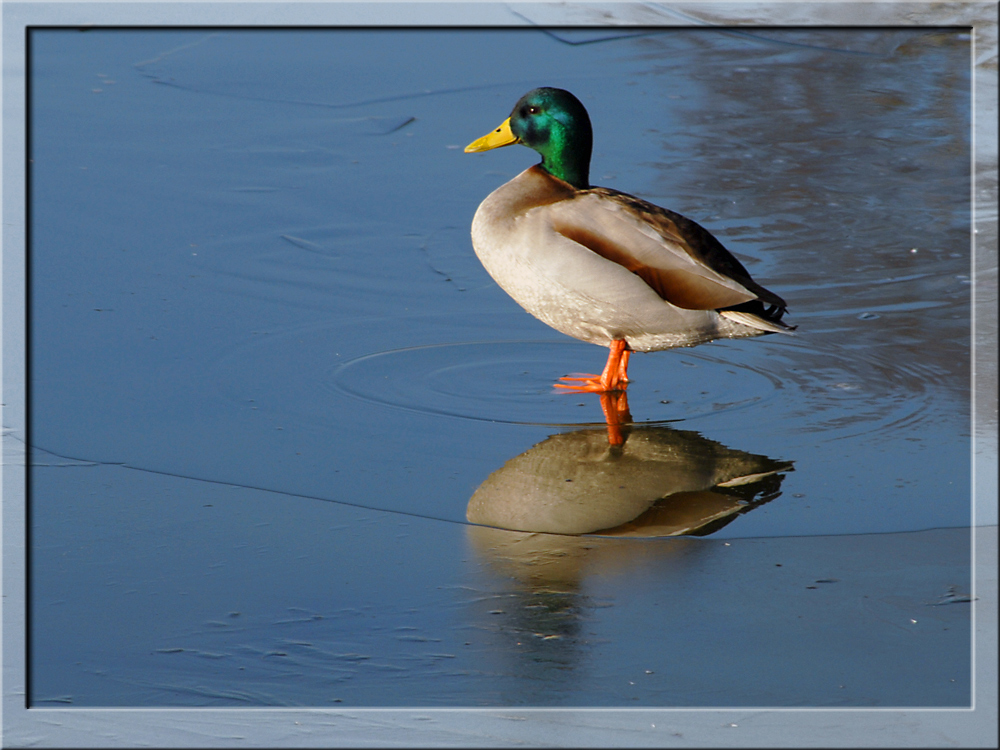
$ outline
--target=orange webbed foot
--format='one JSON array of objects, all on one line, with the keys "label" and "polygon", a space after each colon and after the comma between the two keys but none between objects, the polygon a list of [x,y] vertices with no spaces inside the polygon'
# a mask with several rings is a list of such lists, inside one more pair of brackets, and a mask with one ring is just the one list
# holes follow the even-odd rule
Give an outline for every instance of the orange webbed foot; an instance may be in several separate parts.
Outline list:
[{"label": "orange webbed foot", "polygon": [[629,381],[627,377],[627,366],[631,352],[627,350],[627,343],[623,340],[616,340],[611,343],[607,364],[601,375],[583,374],[562,377],[559,381],[572,381],[555,383],[554,387],[562,389],[566,392],[581,393],[607,393],[624,391]]},{"label": "orange webbed foot", "polygon": [[555,388],[562,389],[567,392],[582,393],[606,393],[609,389],[603,386],[600,375],[586,374],[580,374],[576,376],[565,376],[558,379],[561,381],[554,384]]}]

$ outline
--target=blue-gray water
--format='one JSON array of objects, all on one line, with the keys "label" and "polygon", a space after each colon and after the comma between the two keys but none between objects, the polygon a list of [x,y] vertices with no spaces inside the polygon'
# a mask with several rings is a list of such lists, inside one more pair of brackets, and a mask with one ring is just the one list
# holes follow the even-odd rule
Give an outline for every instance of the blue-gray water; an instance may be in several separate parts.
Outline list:
[{"label": "blue-gray water", "polygon": [[[550,706],[965,705],[969,700],[968,582],[970,251],[969,38],[958,31],[665,31],[646,35],[531,31],[36,31],[31,34],[30,344],[31,698],[37,705],[546,705]],[[592,180],[682,212],[712,230],[764,285],[788,299],[798,336],[724,342],[633,357],[627,462],[608,454],[597,397],[554,393],[550,383],[565,373],[600,368],[604,351],[563,337],[524,313],[490,279],[473,255],[467,231],[476,206],[490,191],[537,159],[524,147],[468,156],[461,147],[500,123],[522,92],[539,85],[564,86],[584,100],[596,128]],[[587,493],[529,495],[570,465]],[[633,515],[599,483],[617,471],[645,489],[629,497]],[[781,471],[743,493],[717,485],[755,467]],[[552,535],[553,522],[616,537]],[[681,529],[704,538],[662,538]]]}]

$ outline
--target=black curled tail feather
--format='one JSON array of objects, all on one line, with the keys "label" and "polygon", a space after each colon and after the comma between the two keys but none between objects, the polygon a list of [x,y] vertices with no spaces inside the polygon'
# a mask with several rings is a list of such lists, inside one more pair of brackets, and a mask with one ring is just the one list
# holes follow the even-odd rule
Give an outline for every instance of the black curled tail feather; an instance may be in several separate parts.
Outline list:
[{"label": "black curled tail feather", "polygon": [[781,320],[787,311],[787,306],[772,303],[767,305],[759,299],[717,309],[720,314],[748,326],[770,332],[776,332],[789,333],[795,330],[797,326],[788,325]]}]

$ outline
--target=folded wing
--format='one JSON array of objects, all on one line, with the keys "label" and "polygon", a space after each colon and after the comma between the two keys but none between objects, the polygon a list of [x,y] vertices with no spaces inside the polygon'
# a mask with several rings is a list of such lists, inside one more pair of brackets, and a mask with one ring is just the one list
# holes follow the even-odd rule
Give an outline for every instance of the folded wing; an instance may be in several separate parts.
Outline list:
[{"label": "folded wing", "polygon": [[632,196],[605,188],[594,188],[577,193],[572,199],[545,206],[554,231],[635,273],[663,299],[677,307],[698,310],[716,310],[759,300],[783,310],[786,306],[784,300],[753,281],[744,267],[705,229],[684,217]]}]

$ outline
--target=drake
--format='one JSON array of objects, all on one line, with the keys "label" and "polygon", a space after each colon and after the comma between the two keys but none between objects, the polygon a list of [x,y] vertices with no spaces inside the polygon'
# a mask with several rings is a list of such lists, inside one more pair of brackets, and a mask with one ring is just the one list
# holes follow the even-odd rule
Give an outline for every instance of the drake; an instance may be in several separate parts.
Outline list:
[{"label": "drake", "polygon": [[741,263],[710,233],[692,220],[623,192],[589,185],[589,170],[593,136],[588,112],[570,91],[541,87],[525,94],[498,128],[467,146],[465,152],[479,152],[517,143],[530,147],[543,159],[491,193],[476,210],[471,231],[474,250],[488,273],[522,308],[561,333],[611,349],[603,374],[560,378],[556,386],[578,392],[614,392],[626,388],[629,353],[691,346],[721,338],[738,338],[794,330],[780,321],[788,306],[783,299],[755,282]]}]

